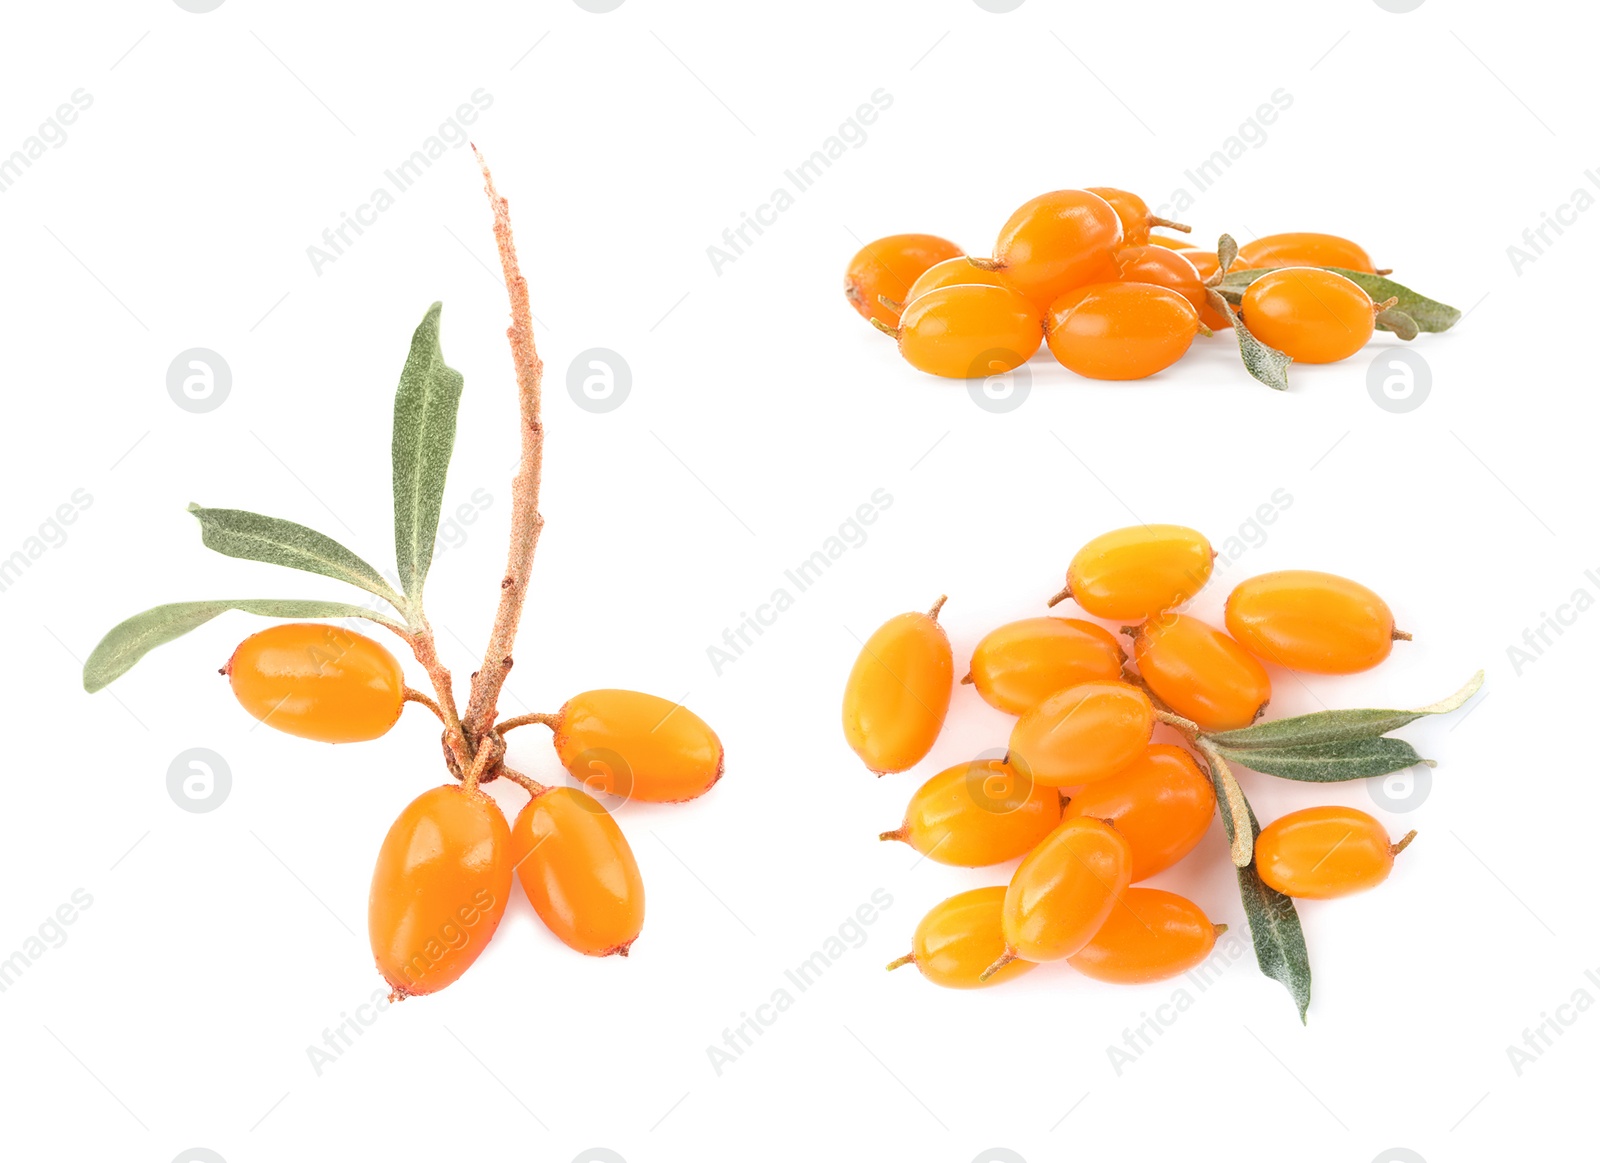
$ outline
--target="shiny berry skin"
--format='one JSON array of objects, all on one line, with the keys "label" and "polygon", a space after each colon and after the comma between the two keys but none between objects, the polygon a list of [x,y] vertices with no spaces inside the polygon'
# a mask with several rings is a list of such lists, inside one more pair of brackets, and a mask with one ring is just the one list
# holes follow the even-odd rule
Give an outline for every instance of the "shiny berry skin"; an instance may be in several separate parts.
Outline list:
[{"label": "shiny berry skin", "polygon": [[645,922],[645,889],[631,848],[611,814],[594,798],[572,787],[555,787],[535,795],[521,810],[511,828],[511,853],[517,876],[533,908],[552,933],[569,947],[590,956],[626,955]]},{"label": "shiny berry skin", "polygon": [[1175,745],[1153,744],[1134,763],[1109,778],[1073,791],[1061,815],[1063,820],[1087,817],[1109,821],[1128,842],[1132,853],[1131,881],[1136,883],[1169,868],[1193,850],[1209,829],[1215,806],[1214,786],[1186,750]]},{"label": "shiny berry skin", "polygon": [[1189,615],[1168,613],[1143,622],[1134,644],[1134,656],[1141,676],[1157,697],[1176,713],[1195,722],[1204,732],[1226,731],[1251,725],[1266,705],[1271,695],[1271,681],[1261,662],[1226,634]]},{"label": "shiny berry skin", "polygon": [[1041,317],[1037,308],[1023,295],[1008,287],[977,284],[956,284],[932,290],[909,303],[902,314],[897,336],[901,356],[921,371],[948,378],[981,378],[1006,372],[1028,361],[1043,341]]},{"label": "shiny berry skin", "polygon": [[495,932],[509,899],[512,875],[510,831],[503,814],[494,801],[480,790],[447,785],[429,789],[407,806],[388,831],[378,855],[369,898],[369,937],[377,966],[397,997],[432,993],[452,983],[478,958]]},{"label": "shiny berry skin", "polygon": [[979,976],[1007,951],[1002,928],[1002,911],[1007,892],[1006,886],[991,886],[959,893],[934,906],[919,922],[913,938],[913,952],[889,964],[890,970],[914,963],[925,978],[938,985],[956,989],[986,988],[1014,978],[1036,967],[1034,962],[1013,959],[983,981]]},{"label": "shiny berry skin", "polygon": [[1102,380],[1132,380],[1146,378],[1172,365],[1186,353],[1199,330],[1199,317],[1194,307],[1180,292],[1140,281],[1095,283],[1066,293],[1052,304],[1044,320],[1045,338],[1051,352],[1062,365],[1084,377]]},{"label": "shiny berry skin", "polygon": [[1196,905],[1180,895],[1156,889],[1133,887],[1122,894],[1102,928],[1068,963],[1074,970],[1093,979],[1111,983],[1134,984],[1164,980],[1185,973],[1204,962],[1214,947],[1218,930]]},{"label": "shiny berry skin", "polygon": [[943,598],[930,613],[901,613],[878,628],[865,643],[848,678],[843,701],[842,720],[846,741],[872,772],[882,774],[907,770],[930,751],[943,725],[951,697],[953,680],[953,658],[949,639],[935,617]]},{"label": "shiny berry skin", "polygon": [[1080,607],[1093,616],[1116,621],[1137,621],[1190,600],[1204,585],[1211,575],[1215,554],[1205,536],[1192,529],[1174,525],[1142,525],[1114,530],[1091,540],[1075,554],[1066,572],[1067,589],[1051,603],[1069,595]]},{"label": "shiny berry skin", "polygon": [[1092,679],[1119,679],[1126,656],[1115,637],[1106,629],[1085,620],[1044,616],[1008,623],[987,634],[974,649],[968,678],[984,701],[1005,713],[1021,716],[1061,689]]},{"label": "shiny berry skin", "polygon": [[374,640],[332,624],[296,623],[274,626],[248,637],[236,648],[225,669],[237,701],[255,718],[286,733],[329,743],[359,742],[381,737],[396,723],[402,709],[405,685],[402,670],[395,657]]},{"label": "shiny berry skin", "polygon": [[980,760],[956,765],[931,777],[911,796],[901,828],[880,834],[881,840],[901,840],[934,861],[953,866],[978,867],[1004,862],[1024,855],[1057,826],[1061,818],[1061,797],[1055,788],[1038,784],[1025,774],[997,760]]},{"label": "shiny berry skin", "polygon": [[1259,659],[1299,671],[1326,674],[1352,674],[1373,668],[1389,656],[1394,640],[1410,637],[1396,630],[1389,606],[1372,590],[1346,578],[1318,571],[1290,570],[1260,575],[1242,582],[1231,592],[1225,606],[1225,623],[1232,638]]},{"label": "shiny berry skin", "polygon": [[1255,862],[1258,874],[1268,886],[1288,896],[1312,899],[1330,899],[1365,891],[1383,882],[1391,872],[1395,855],[1409,844],[1415,832],[1392,844],[1382,823],[1363,811],[1339,806],[1322,806],[1295,811],[1266,825],[1256,837]]},{"label": "shiny berry skin", "polygon": [[1077,818],[1063,823],[1022,860],[1007,887],[1002,916],[1007,951],[1027,961],[1059,961],[1077,954],[1092,939],[1111,914],[1118,898],[1128,890],[1132,855],[1127,841],[1112,827],[1097,819]]},{"label": "shiny berry skin", "polygon": [[904,304],[913,302],[922,295],[945,286],[966,285],[984,285],[1010,288],[1001,273],[975,265],[962,255],[938,263],[924,271],[911,286]]},{"label": "shiny berry skin", "polygon": [[1013,213],[1001,230],[992,255],[1007,279],[1042,312],[1065,292],[1093,283],[1115,280],[1114,252],[1123,244],[1123,228],[1115,209],[1101,197],[1083,190],[1061,190],[1035,197]]},{"label": "shiny berry skin", "polygon": [[1124,248],[1116,253],[1120,282],[1150,283],[1175,291],[1188,300],[1206,326],[1215,330],[1229,326],[1227,320],[1210,307],[1202,280],[1192,262],[1177,250],[1148,245]]},{"label": "shiny berry skin", "polygon": [[1112,206],[1117,215],[1123,229],[1123,245],[1128,246],[1143,246],[1151,239],[1150,230],[1153,225],[1172,225],[1152,214],[1143,199],[1131,192],[1114,188],[1096,187],[1086,187],[1087,191],[1104,199]]},{"label": "shiny berry skin", "polygon": [[[1158,246],[1176,251],[1187,251],[1195,248],[1193,240],[1186,238],[1178,239],[1151,233],[1145,244]],[[1125,237],[1124,241],[1126,245],[1134,245]]]},{"label": "shiny berry skin", "polygon": [[705,722],[687,708],[660,697],[631,690],[599,689],[576,695],[563,705],[554,724],[554,745],[565,769],[588,790],[648,802],[680,802],[698,797],[710,789],[723,775],[724,755],[720,739]]},{"label": "shiny berry skin", "polygon": [[1216,253],[1202,249],[1189,247],[1190,248],[1178,248],[1177,252],[1193,265],[1197,273],[1203,281],[1210,278],[1219,269],[1219,261]]},{"label": "shiny berry skin", "polygon": [[1376,306],[1363,288],[1342,275],[1309,267],[1290,267],[1274,270],[1253,280],[1243,293],[1240,309],[1249,331],[1262,342],[1305,364],[1325,364],[1348,358],[1363,347],[1373,334]]},{"label": "shiny berry skin", "polygon": [[921,274],[937,262],[962,255],[962,249],[946,239],[927,234],[901,234],[884,237],[867,244],[851,260],[845,276],[845,293],[852,306],[866,319],[878,321],[892,328],[898,325],[900,313],[882,305],[879,296],[904,304],[912,285]]},{"label": "shiny berry skin", "polygon": [[1139,759],[1149,742],[1155,721],[1153,706],[1144,691],[1126,682],[1099,680],[1079,684],[1056,693],[1020,719],[1010,734],[1010,753],[1018,765],[1028,769],[1037,783],[1055,787],[1076,787],[1109,778]]},{"label": "shiny berry skin", "polygon": [[1329,234],[1310,232],[1292,232],[1264,236],[1240,246],[1234,269],[1242,270],[1297,266],[1318,267],[1333,267],[1372,274],[1377,273],[1377,269],[1365,250],[1350,240]]}]

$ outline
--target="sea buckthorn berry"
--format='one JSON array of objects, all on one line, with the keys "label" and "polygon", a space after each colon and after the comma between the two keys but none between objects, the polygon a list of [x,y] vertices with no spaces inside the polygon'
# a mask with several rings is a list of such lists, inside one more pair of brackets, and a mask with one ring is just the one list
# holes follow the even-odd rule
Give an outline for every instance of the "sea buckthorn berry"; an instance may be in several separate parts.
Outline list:
[{"label": "sea buckthorn berry", "polygon": [[1007,951],[1002,926],[1002,911],[1007,893],[1006,886],[991,886],[958,893],[935,906],[920,920],[913,937],[913,951],[886,966],[891,970],[913,963],[929,981],[946,988],[973,989],[997,985],[1035,969],[1035,963],[1014,958],[985,979],[980,975]]},{"label": "sea buckthorn berry", "polygon": [[1146,378],[1172,365],[1188,350],[1199,330],[1199,317],[1193,305],[1178,291],[1143,282],[1111,282],[1094,284],[1067,292],[1052,304],[1044,320],[1045,338],[1051,352],[1062,365],[1084,377],[1105,380],[1130,380]]},{"label": "sea buckthorn berry", "polygon": [[1144,681],[1162,702],[1206,731],[1224,731],[1245,727],[1255,721],[1271,696],[1270,679],[1262,663],[1226,634],[1189,615],[1167,614],[1143,622],[1134,644],[1134,657]]},{"label": "sea buckthorn berry", "polygon": [[1002,916],[1006,952],[1001,960],[1018,957],[1036,962],[1064,960],[1078,953],[1094,936],[1109,917],[1118,898],[1128,890],[1132,855],[1127,841],[1114,828],[1100,820],[1077,818],[1063,823],[1021,861],[1007,889]]},{"label": "sea buckthorn berry", "polygon": [[964,256],[958,256],[938,263],[924,271],[912,285],[904,302],[908,305],[922,295],[945,286],[966,285],[984,285],[1011,288],[1000,272],[975,265]]},{"label": "sea buckthorn berry", "polygon": [[1070,596],[1088,614],[1109,620],[1136,621],[1187,602],[1204,586],[1211,574],[1215,554],[1205,536],[1192,529],[1174,525],[1142,525],[1115,530],[1092,539],[1075,554],[1066,573],[1067,588],[1050,600],[1051,606]]},{"label": "sea buckthorn berry", "polygon": [[1180,248],[1176,251],[1193,265],[1197,273],[1203,281],[1215,274],[1219,267],[1219,260],[1217,255],[1213,252],[1198,248]]},{"label": "sea buckthorn berry", "polygon": [[941,597],[929,613],[901,613],[878,628],[864,645],[849,675],[843,700],[842,721],[847,742],[869,769],[881,775],[910,769],[930,751],[941,729],[949,706],[953,680],[953,658],[949,639],[936,617],[945,599]]},{"label": "sea buckthorn berry", "polygon": [[1114,188],[1088,187],[1087,191],[1105,199],[1115,210],[1123,230],[1123,241],[1126,246],[1144,246],[1151,238],[1150,230],[1153,225],[1186,231],[1190,228],[1153,215],[1142,198],[1130,192]]},{"label": "sea buckthorn berry", "polygon": [[1285,267],[1257,277],[1244,291],[1240,307],[1247,329],[1262,342],[1303,363],[1320,364],[1339,361],[1357,352],[1372,336],[1378,307],[1363,288],[1344,276],[1312,267]]},{"label": "sea buckthorn berry", "polygon": [[369,937],[378,969],[398,997],[432,993],[454,982],[481,954],[497,928],[509,898],[512,875],[509,828],[499,806],[482,791],[446,784],[423,793],[406,807],[388,831],[378,855],[369,897]]},{"label": "sea buckthorn berry", "polygon": [[920,296],[904,308],[898,330],[894,330],[902,357],[921,371],[948,378],[982,378],[1008,371],[1026,362],[1036,352],[1043,338],[1040,312],[1027,297],[1008,287],[977,284],[956,284],[936,289]]},{"label": "sea buckthorn berry", "polygon": [[1172,866],[1194,849],[1209,829],[1215,805],[1214,786],[1186,750],[1178,746],[1158,744],[1149,746],[1142,757],[1112,777],[1074,791],[1062,814],[1063,820],[1085,817],[1109,821],[1128,842],[1132,853],[1131,881],[1136,883]]},{"label": "sea buckthorn berry", "polygon": [[535,795],[520,811],[511,829],[511,854],[517,875],[532,906],[549,930],[568,946],[589,956],[626,955],[645,922],[645,890],[631,847],[610,813],[596,799],[573,787],[555,787]]},{"label": "sea buckthorn berry", "polygon": [[1009,282],[1030,299],[1041,312],[1063,294],[1078,287],[1115,279],[1114,251],[1123,244],[1123,229],[1115,209],[1101,197],[1083,190],[1061,190],[1039,196],[1022,205],[1002,227],[992,257]]},{"label": "sea buckthorn berry", "polygon": [[1365,891],[1383,882],[1390,874],[1395,856],[1412,842],[1414,831],[1392,844],[1382,823],[1364,811],[1340,806],[1324,806],[1298,810],[1276,820],[1264,827],[1256,838],[1255,863],[1260,878],[1270,887],[1293,898],[1329,899]]},{"label": "sea buckthorn berry", "polygon": [[395,657],[374,640],[332,624],[296,623],[275,626],[246,638],[236,649],[224,669],[238,702],[256,719],[289,734],[330,743],[365,741],[381,737],[397,722],[403,703],[405,686],[402,670]]},{"label": "sea buckthorn berry", "polygon": [[1168,288],[1180,294],[1194,307],[1202,322],[1210,329],[1228,328],[1229,322],[1209,305],[1202,279],[1193,264],[1175,249],[1164,249],[1158,246],[1138,246],[1121,249],[1116,254],[1120,282],[1148,283]]},{"label": "sea buckthorn berry", "polygon": [[904,304],[912,285],[920,275],[935,263],[962,255],[962,249],[946,239],[927,234],[901,234],[881,238],[864,246],[851,260],[845,276],[845,293],[851,304],[864,318],[894,327],[898,325],[900,312],[884,306],[879,296]]},{"label": "sea buckthorn berry", "polygon": [[1126,655],[1110,631],[1084,620],[1044,616],[1004,624],[984,637],[975,648],[967,678],[986,702],[1004,712],[1021,716],[1061,689],[1094,679],[1120,678]]},{"label": "sea buckthorn berry", "polygon": [[1127,682],[1099,680],[1077,684],[1053,695],[1020,719],[1010,735],[1010,751],[1015,762],[1028,768],[1036,782],[1055,787],[1079,786],[1109,778],[1139,759],[1149,742],[1155,722],[1153,706],[1145,692]]},{"label": "sea buckthorn berry", "polygon": [[554,744],[563,766],[588,790],[649,802],[681,802],[705,794],[723,775],[724,753],[720,739],[702,719],[681,705],[656,696],[630,690],[602,689],[577,694],[563,705],[554,724]]},{"label": "sea buckthorn berry", "polygon": [[1024,855],[1055,828],[1061,817],[1061,797],[1055,788],[1035,783],[1026,771],[997,760],[979,760],[954,766],[931,777],[911,796],[902,825],[896,830],[880,834],[881,840],[901,840],[934,861],[953,866],[978,867],[1004,862]]},{"label": "sea buckthorn berry", "polygon": [[1225,606],[1225,625],[1234,639],[1257,657],[1293,670],[1326,674],[1348,674],[1368,670],[1389,656],[1394,640],[1409,640],[1410,635],[1396,629],[1389,606],[1372,590],[1346,578],[1318,571],[1290,570],[1260,575],[1242,582],[1231,592]]},{"label": "sea buckthorn berry", "polygon": [[1214,925],[1197,905],[1181,896],[1161,890],[1133,887],[1120,896],[1102,928],[1068,963],[1075,971],[1098,981],[1133,984],[1160,981],[1186,972],[1203,963],[1212,952],[1217,935],[1227,927]]},{"label": "sea buckthorn berry", "polygon": [[[1147,241],[1147,245],[1155,245],[1176,251],[1195,249],[1193,240],[1186,238],[1178,239],[1151,233]],[[1130,244],[1129,240],[1125,237],[1125,244]]]},{"label": "sea buckthorn berry", "polygon": [[1331,234],[1308,232],[1292,232],[1263,236],[1239,247],[1235,268],[1242,270],[1282,267],[1332,267],[1373,274],[1379,273],[1366,251],[1354,242]]}]

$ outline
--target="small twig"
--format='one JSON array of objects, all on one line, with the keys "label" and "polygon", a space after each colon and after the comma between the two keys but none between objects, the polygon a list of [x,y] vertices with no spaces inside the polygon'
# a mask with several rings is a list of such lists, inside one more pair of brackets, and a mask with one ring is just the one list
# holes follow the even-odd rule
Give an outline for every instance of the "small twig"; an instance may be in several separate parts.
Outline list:
[{"label": "small twig", "polygon": [[529,792],[530,796],[536,797],[545,793],[549,789],[530,777],[502,765],[499,769],[499,775],[506,777],[517,783]]},{"label": "small twig", "polygon": [[467,738],[456,710],[451,675],[439,660],[431,628],[419,611],[416,615],[422,622],[414,631],[410,640],[415,657],[429,675],[437,696],[436,708],[445,726],[445,744],[453,757],[458,770],[465,771],[473,761],[474,751]]},{"label": "small twig", "polygon": [[436,701],[424,693],[407,686],[403,691],[403,700],[418,703],[428,708],[443,721],[444,717],[442,710]]},{"label": "small twig", "polygon": [[493,733],[502,735],[514,728],[525,725],[540,724],[554,730],[560,718],[559,714],[553,713],[528,713],[503,720],[493,727]]}]

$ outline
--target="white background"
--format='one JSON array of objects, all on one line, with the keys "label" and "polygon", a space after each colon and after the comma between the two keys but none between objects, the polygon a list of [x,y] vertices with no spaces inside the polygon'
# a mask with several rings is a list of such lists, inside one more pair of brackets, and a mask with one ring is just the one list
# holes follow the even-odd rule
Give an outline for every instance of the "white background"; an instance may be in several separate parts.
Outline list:
[{"label": "white background", "polygon": [[[1519,1076],[1506,1049],[1580,990],[1600,999],[1593,895],[1594,760],[1584,735],[1599,615],[1584,614],[1518,675],[1506,651],[1580,588],[1600,596],[1591,496],[1595,215],[1583,215],[1518,275],[1506,248],[1591,182],[1593,28],[1569,6],[1428,3],[1402,16],[1360,0],[1309,7],[1027,4],[1002,16],[965,1],[785,6],[627,4],[598,16],[567,2],[345,5],[229,0],[210,15],[139,2],[12,6],[0,76],[0,155],[15,149],[79,87],[94,103],[0,198],[7,423],[0,557],[20,548],[77,488],[93,502],[1,597],[8,770],[0,869],[0,958],[21,947],[77,888],[94,902],[0,997],[0,1118],[7,1157],[167,1161],[199,1145],[232,1162],[469,1156],[567,1161],[599,1145],[630,1161],[829,1158],[1174,1158],[1496,1160],[1573,1129],[1590,1098],[1600,1016],[1588,1009]],[[874,781],[841,742],[837,702],[859,635],[942,592],[959,662],[992,625],[1037,613],[1088,536],[1138,520],[1192,523],[1222,546],[1278,488],[1294,500],[1198,603],[1216,616],[1232,580],[1277,567],[1328,568],[1373,585],[1417,639],[1365,676],[1276,680],[1275,711],[1431,702],[1486,667],[1487,693],[1467,712],[1405,731],[1439,766],[1425,803],[1384,822],[1421,835],[1378,892],[1301,909],[1316,979],[1308,1027],[1244,947],[1215,985],[1101,986],[1049,967],[1006,989],[963,995],[882,970],[932,903],[1010,871],[945,869],[877,840],[922,777],[1004,741],[1008,721],[958,689],[945,738],[917,771]],[[703,801],[620,811],[649,885],[650,920],[630,959],[585,960],[556,943],[518,899],[485,957],[447,992],[388,1009],[320,1076],[306,1050],[378,988],[363,928],[377,843],[406,801],[443,778],[435,724],[417,707],[382,741],[334,749],[256,728],[214,672],[256,620],[231,614],[151,656],[105,694],[82,693],[78,663],[114,621],[157,602],[217,596],[347,596],[337,583],[207,554],[185,503],[257,509],[318,526],[376,562],[390,562],[390,398],[412,327],[441,298],[445,354],[467,377],[447,508],[485,489],[493,503],[436,562],[427,596],[460,688],[489,629],[509,512],[515,405],[488,215],[469,151],[454,148],[320,276],[305,251],[480,87],[494,102],[471,129],[511,201],[547,369],[546,531],[505,707],[550,710],[579,689],[620,684],[687,701],[726,741],[727,778]],[[1040,358],[1024,406],[1002,415],[913,370],[842,301],[839,276],[860,241],[903,230],[936,231],[981,254],[1015,205],[1052,187],[1112,183],[1160,202],[1281,88],[1293,104],[1187,211],[1198,238],[1320,228],[1357,238],[1403,281],[1471,312],[1454,333],[1419,339],[1434,385],[1420,409],[1395,415],[1368,396],[1366,369],[1390,338],[1338,366],[1294,368],[1286,395],[1249,381],[1223,336],[1145,384],[1091,384]],[[894,498],[869,533],[720,677],[706,652],[880,488]],[[715,273],[705,251],[880,88],[893,106],[735,262]],[[881,887],[894,900],[853,948],[719,1077],[706,1053]],[[1244,933],[1219,828],[1162,879]],[[634,379],[622,408],[592,415],[566,393],[567,364],[594,345],[623,353]],[[168,363],[195,345],[223,354],[234,384],[221,408],[192,415],[166,394]],[[192,746],[225,756],[233,790],[212,813],[182,812],[166,791],[168,764]],[[1366,785],[1319,790],[1244,774],[1260,816],[1330,800],[1379,811]],[[1182,988],[1194,1002],[1120,1075],[1106,1050]],[[555,779],[545,735],[530,729],[511,744],[518,767]]]}]

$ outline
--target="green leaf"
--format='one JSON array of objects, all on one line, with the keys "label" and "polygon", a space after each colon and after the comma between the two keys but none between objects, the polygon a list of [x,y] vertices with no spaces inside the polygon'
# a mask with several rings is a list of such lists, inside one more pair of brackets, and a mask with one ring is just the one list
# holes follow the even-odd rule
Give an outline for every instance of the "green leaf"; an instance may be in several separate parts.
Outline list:
[{"label": "green leaf", "polygon": [[398,628],[395,623],[371,610],[346,603],[291,599],[247,599],[172,603],[152,608],[127,619],[108,632],[91,654],[83,669],[83,684],[86,691],[93,693],[103,688],[129,670],[150,650],[184,635],[230,609],[269,617],[290,618],[365,618],[392,628]]},{"label": "green leaf", "polygon": [[414,333],[395,397],[392,449],[396,553],[402,590],[419,609],[424,582],[431,562],[448,468],[453,448],[463,376],[445,364],[439,341],[440,302],[431,306]]},{"label": "green leaf", "polygon": [[[1462,312],[1455,308],[1422,295],[1401,284],[1382,276],[1335,267],[1324,267],[1355,282],[1365,290],[1374,302],[1382,302],[1392,297],[1398,300],[1394,308],[1410,318],[1422,332],[1444,332],[1460,320]],[[1225,294],[1238,293],[1269,269],[1229,271],[1217,286]]]},{"label": "green leaf", "polygon": [[1399,338],[1408,342],[1414,340],[1420,332],[1418,325],[1410,316],[1396,306],[1380,311],[1375,317],[1375,325],[1378,329],[1392,332]]},{"label": "green leaf", "polygon": [[1289,387],[1287,373],[1293,358],[1263,343],[1250,332],[1239,315],[1234,310],[1225,293],[1214,287],[1207,287],[1207,301],[1213,309],[1227,318],[1234,329],[1239,345],[1241,357],[1247,370],[1252,377],[1276,390],[1285,390]]},{"label": "green leaf", "polygon": [[1236,867],[1242,867],[1252,862],[1255,837],[1257,833],[1252,812],[1242,790],[1223,757],[1216,748],[1200,742],[1198,748],[1205,762],[1208,774],[1213,784],[1217,806],[1230,847],[1230,858]]},{"label": "green leaf", "polygon": [[[1271,721],[1240,729],[1206,736],[1210,742],[1231,752],[1259,748],[1288,748],[1377,737],[1404,726],[1421,717],[1452,712],[1470,700],[1482,686],[1485,672],[1479,671],[1459,690],[1444,700],[1412,710],[1354,709],[1327,711]],[[1241,756],[1239,761],[1250,765],[1249,760]]]},{"label": "green leaf", "polygon": [[1339,782],[1387,774],[1405,769],[1420,763],[1428,763],[1404,740],[1383,737],[1349,740],[1295,747],[1234,750],[1218,747],[1226,758],[1262,773],[1305,782]]},{"label": "green leaf", "polygon": [[1311,997],[1311,970],[1303,932],[1293,900],[1266,885],[1260,878],[1253,863],[1236,871],[1240,893],[1260,969],[1263,974],[1283,984],[1293,998],[1304,1025]]},{"label": "green leaf", "polygon": [[328,576],[362,588],[402,610],[405,602],[374,567],[338,542],[314,530],[295,523],[242,510],[205,508],[193,503],[187,508],[200,522],[204,546],[231,557],[264,562]]}]

